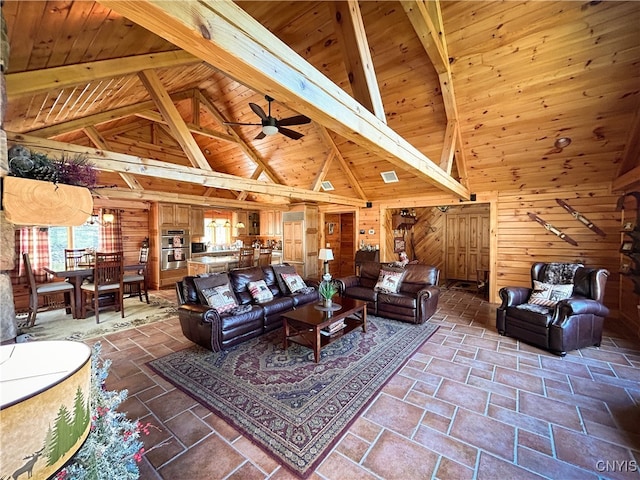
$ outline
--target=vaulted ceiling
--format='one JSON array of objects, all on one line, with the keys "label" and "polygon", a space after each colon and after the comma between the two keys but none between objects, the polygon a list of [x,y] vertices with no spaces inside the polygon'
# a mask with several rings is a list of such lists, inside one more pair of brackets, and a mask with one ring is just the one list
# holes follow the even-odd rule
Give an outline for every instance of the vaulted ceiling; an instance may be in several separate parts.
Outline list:
[{"label": "vaulted ceiling", "polygon": [[[107,196],[144,199],[204,197],[220,205],[241,205],[240,201],[283,203],[298,199],[360,206],[366,202],[442,192],[466,199],[470,193],[523,188],[543,189],[594,182],[611,182],[623,174],[634,177],[638,170],[640,64],[640,3],[634,2],[306,2],[206,2],[112,1],[5,1],[3,7],[11,49],[6,73],[8,106],[3,127],[13,140],[44,150],[85,152],[101,171],[100,181]],[[261,126],[227,126],[224,122],[261,123],[249,102],[268,110],[265,94],[274,98],[271,114],[280,119],[300,114],[310,117],[310,124],[287,127],[304,135],[299,141],[279,134],[256,139]],[[384,184],[381,172],[396,171],[398,182]],[[563,149],[553,146],[557,137],[571,137],[571,144]],[[323,191],[320,182],[329,181],[335,190]]]}]

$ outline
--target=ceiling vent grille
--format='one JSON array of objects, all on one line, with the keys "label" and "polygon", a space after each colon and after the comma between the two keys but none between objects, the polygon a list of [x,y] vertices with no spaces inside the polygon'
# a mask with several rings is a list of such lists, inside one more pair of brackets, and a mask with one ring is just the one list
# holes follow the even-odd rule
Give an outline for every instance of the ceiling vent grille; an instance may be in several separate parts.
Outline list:
[{"label": "ceiling vent grille", "polygon": [[335,190],[335,189],[331,182],[329,181],[322,181],[321,184],[322,189],[325,191],[330,191]]},{"label": "ceiling vent grille", "polygon": [[383,178],[384,183],[391,183],[398,182],[399,180],[397,176],[395,171],[389,171],[385,172],[381,172],[382,180]]}]

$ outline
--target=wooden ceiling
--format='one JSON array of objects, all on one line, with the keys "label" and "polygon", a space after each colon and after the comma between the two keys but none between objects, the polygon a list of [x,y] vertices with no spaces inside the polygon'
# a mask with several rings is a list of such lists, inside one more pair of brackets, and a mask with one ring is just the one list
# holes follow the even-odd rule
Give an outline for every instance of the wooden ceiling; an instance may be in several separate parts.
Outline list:
[{"label": "wooden ceiling", "polygon": [[[11,138],[47,151],[70,147],[56,142],[75,143],[78,152],[89,152],[110,197],[190,201],[197,197],[213,204],[241,206],[245,200],[281,204],[300,199],[360,206],[367,202],[445,192],[459,198],[486,191],[561,187],[614,180],[620,175],[638,172],[638,112],[640,97],[640,3],[636,2],[382,2],[174,2],[5,1],[3,7],[11,47],[6,78],[8,105],[3,127]],[[277,119],[304,113],[313,122],[290,128],[305,135],[297,141],[278,134],[257,140],[260,126],[224,126],[223,121],[254,123],[260,120],[249,107],[250,101],[267,110],[266,93],[274,98],[272,113]],[[380,173],[395,170],[399,182],[385,184]],[[554,148],[554,141],[564,135],[573,141],[565,149]],[[321,181],[330,181],[335,190],[323,192]]]}]

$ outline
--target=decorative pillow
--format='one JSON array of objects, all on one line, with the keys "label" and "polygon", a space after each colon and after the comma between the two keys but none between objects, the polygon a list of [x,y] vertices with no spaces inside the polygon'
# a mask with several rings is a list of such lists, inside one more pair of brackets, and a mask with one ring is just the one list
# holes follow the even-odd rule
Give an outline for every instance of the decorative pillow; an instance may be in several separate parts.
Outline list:
[{"label": "decorative pillow", "polygon": [[548,263],[545,267],[542,282],[554,285],[569,284],[573,284],[573,280],[577,269],[582,266],[582,264],[576,263]]},{"label": "decorative pillow", "polygon": [[201,291],[206,300],[206,303],[211,307],[216,309],[219,313],[223,313],[229,311],[237,306],[236,299],[228,284],[221,286],[206,288]]},{"label": "decorative pillow", "polygon": [[265,303],[273,300],[273,295],[267,286],[265,280],[261,280],[253,282],[249,282],[247,286],[254,300],[259,303]]},{"label": "decorative pillow", "polygon": [[284,263],[286,264],[275,264],[271,266],[274,272],[280,291],[284,294],[288,293],[288,288],[282,277],[283,274],[293,274],[297,273],[294,266]]},{"label": "decorative pillow", "polygon": [[405,275],[407,271],[393,271],[382,269],[381,268],[378,280],[374,288],[375,291],[385,293],[398,293],[400,286]]},{"label": "decorative pillow", "polygon": [[534,279],[534,287],[532,292],[528,301],[529,304],[540,305],[548,307],[553,307],[561,300],[570,298],[573,292],[573,284],[556,285],[540,282]]},{"label": "decorative pillow", "polygon": [[281,275],[286,285],[291,293],[294,293],[302,289],[307,287],[307,286],[301,277],[296,273],[292,274],[282,273]]}]

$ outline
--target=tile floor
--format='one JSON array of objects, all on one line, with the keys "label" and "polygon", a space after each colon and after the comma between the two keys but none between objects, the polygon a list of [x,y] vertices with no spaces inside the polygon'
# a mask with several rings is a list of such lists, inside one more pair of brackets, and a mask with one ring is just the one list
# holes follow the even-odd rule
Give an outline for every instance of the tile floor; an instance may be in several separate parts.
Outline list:
[{"label": "tile floor", "polygon": [[[572,352],[563,359],[496,333],[495,326],[495,306],[469,293],[451,290],[443,291],[438,312],[429,320],[440,325],[439,331],[418,350],[362,414],[310,478],[315,479],[512,479],[544,478],[555,479],[640,478],[640,340],[627,338],[626,333],[607,329],[602,347]],[[128,389],[129,397],[121,409],[157,427],[144,441],[147,452],[141,464],[141,479],[273,479],[296,478],[219,418],[146,368],[144,362],[190,345],[182,335],[177,320],[169,320],[102,337],[103,355],[114,362],[106,386],[111,389]],[[173,299],[172,290],[160,292]]]}]

